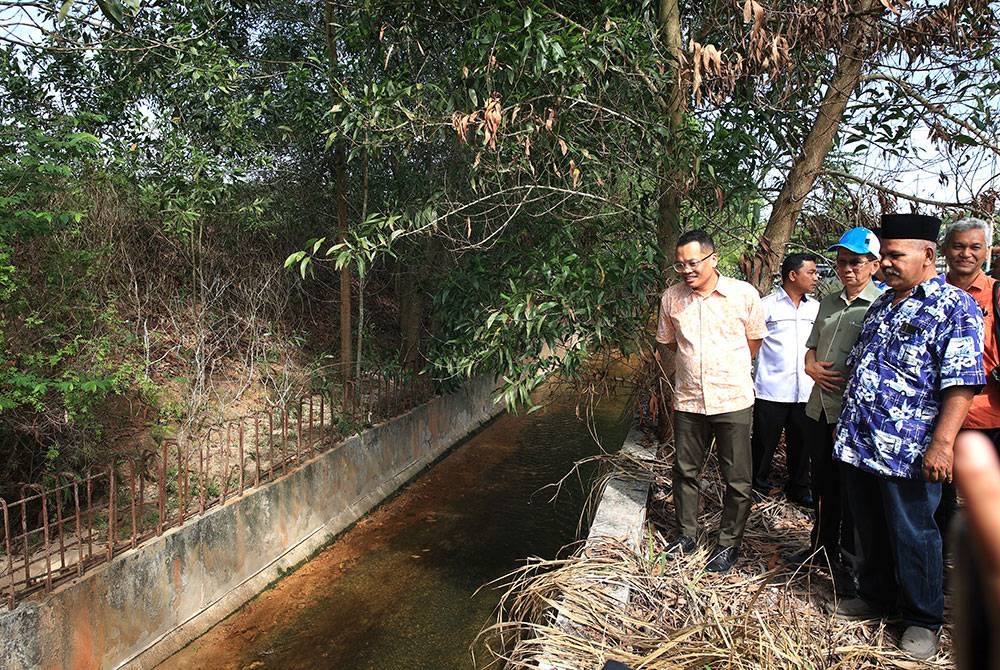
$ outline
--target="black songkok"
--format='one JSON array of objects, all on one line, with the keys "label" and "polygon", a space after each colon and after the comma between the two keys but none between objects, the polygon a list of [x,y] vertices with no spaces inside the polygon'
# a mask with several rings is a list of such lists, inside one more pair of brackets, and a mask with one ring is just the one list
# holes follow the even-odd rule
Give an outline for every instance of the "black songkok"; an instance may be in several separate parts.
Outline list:
[{"label": "black songkok", "polygon": [[937,243],[941,220],[934,216],[914,214],[890,214],[881,216],[881,229],[880,236],[881,240],[896,239],[913,239],[924,240]]}]

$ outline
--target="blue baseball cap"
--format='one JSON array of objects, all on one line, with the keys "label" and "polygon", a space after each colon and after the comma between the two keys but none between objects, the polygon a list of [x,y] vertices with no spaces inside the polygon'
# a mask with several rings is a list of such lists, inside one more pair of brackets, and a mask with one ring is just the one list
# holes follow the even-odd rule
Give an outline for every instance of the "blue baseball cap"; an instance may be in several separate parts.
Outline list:
[{"label": "blue baseball cap", "polygon": [[837,243],[828,247],[827,251],[835,251],[839,248],[843,248],[853,253],[861,255],[870,254],[878,258],[880,254],[880,244],[878,239],[872,231],[864,227],[856,227],[847,231],[842,235]]}]

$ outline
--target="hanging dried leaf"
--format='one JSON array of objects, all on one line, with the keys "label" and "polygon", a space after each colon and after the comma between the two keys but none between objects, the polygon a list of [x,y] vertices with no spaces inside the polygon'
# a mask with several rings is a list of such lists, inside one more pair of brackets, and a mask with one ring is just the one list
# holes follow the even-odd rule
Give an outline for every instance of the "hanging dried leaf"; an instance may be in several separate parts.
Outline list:
[{"label": "hanging dried leaf", "polygon": [[756,0],[751,0],[752,10],[754,18],[754,31],[762,31],[764,22],[765,10]]},{"label": "hanging dried leaf", "polygon": [[693,72],[692,77],[692,88],[695,98],[695,105],[700,104],[701,100],[702,67],[703,65],[701,55],[702,48],[701,44],[691,39],[690,46],[692,53]]},{"label": "hanging dried leaf", "polygon": [[572,187],[576,189],[580,180],[581,174],[581,170],[576,166],[574,161],[571,158],[570,163],[570,172],[572,180]]},{"label": "hanging dried leaf", "polygon": [[722,65],[721,52],[712,44],[706,44],[701,51],[701,55],[704,71],[709,74],[714,73],[721,76],[722,70]]},{"label": "hanging dried leaf", "polygon": [[548,108],[548,115],[545,122],[545,126],[546,130],[551,131],[553,127],[555,119],[555,108]]},{"label": "hanging dried leaf", "polygon": [[559,138],[558,143],[561,152],[564,157],[568,151],[568,146],[564,140],[565,139]]},{"label": "hanging dried leaf", "polygon": [[496,149],[496,139],[502,120],[502,111],[499,94],[494,92],[486,103],[486,107],[484,111],[483,131],[484,135],[484,144],[491,149]]},{"label": "hanging dried leaf", "polygon": [[524,138],[524,152],[526,158],[530,158],[530,154],[531,140],[529,135]]},{"label": "hanging dried leaf", "polygon": [[459,138],[463,143],[467,142],[468,124],[468,116],[456,111],[452,117],[452,126]]}]

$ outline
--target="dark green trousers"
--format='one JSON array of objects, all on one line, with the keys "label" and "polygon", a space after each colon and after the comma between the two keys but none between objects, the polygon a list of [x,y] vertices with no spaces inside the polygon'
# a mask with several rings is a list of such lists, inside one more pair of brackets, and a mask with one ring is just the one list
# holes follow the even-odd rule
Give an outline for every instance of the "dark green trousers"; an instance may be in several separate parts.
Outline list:
[{"label": "dark green trousers", "polygon": [[699,479],[714,436],[720,469],[725,485],[722,514],[717,543],[721,547],[739,546],[752,503],[752,461],[750,444],[752,420],[752,406],[742,410],[712,415],[674,411],[675,460],[673,468],[673,496],[677,521],[682,535],[696,538],[700,491]]}]

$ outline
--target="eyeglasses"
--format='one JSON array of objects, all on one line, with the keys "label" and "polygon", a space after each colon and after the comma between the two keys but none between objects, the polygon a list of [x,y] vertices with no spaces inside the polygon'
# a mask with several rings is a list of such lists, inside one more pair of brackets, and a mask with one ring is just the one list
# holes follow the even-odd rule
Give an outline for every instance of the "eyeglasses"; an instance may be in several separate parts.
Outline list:
[{"label": "eyeglasses", "polygon": [[838,268],[848,268],[848,267],[856,269],[867,263],[872,261],[866,258],[855,258],[848,261],[846,260],[838,259],[834,262]]},{"label": "eyeglasses", "polygon": [[671,266],[675,272],[680,273],[686,270],[695,270],[700,264],[708,259],[716,253],[713,251],[701,259],[693,260],[695,261],[681,262],[676,262]]}]

